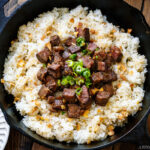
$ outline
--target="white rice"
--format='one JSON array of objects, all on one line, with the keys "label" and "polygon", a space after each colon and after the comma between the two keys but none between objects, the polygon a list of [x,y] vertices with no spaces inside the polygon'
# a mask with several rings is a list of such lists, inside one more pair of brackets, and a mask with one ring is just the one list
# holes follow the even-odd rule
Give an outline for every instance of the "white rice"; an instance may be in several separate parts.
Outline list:
[{"label": "white rice", "polygon": [[[88,8],[84,8],[81,6],[78,7],[70,11],[66,8],[54,8],[52,11],[41,14],[31,22],[28,22],[27,25],[23,25],[19,28],[17,40],[13,42],[9,50],[10,52],[7,59],[6,58],[4,73],[4,85],[7,91],[15,96],[17,110],[24,116],[23,122],[26,126],[40,135],[48,139],[56,139],[60,141],[73,142],[80,144],[85,143],[89,143],[92,141],[105,139],[109,135],[114,135],[113,127],[118,126],[123,126],[129,115],[134,115],[141,107],[144,94],[143,85],[145,77],[147,61],[143,55],[138,54],[139,42],[139,38],[131,36],[129,33],[120,32],[119,28],[108,22],[107,23],[106,17],[102,15],[100,10],[91,11],[87,12]],[[63,40],[67,39],[70,35],[74,36],[74,28],[79,24],[77,23],[82,22],[84,27],[88,27],[93,30],[93,29],[98,33],[94,34],[91,33],[91,38],[96,42],[98,46],[108,51],[111,45],[116,45],[122,49],[123,57],[122,62],[114,65],[113,68],[118,76],[118,80],[113,83],[114,87],[117,87],[116,94],[111,97],[105,107],[99,106],[93,103],[90,109],[84,113],[85,114],[78,119],[68,119],[67,114],[55,113],[50,112],[50,104],[48,104],[46,100],[41,100],[38,95],[38,92],[41,86],[40,82],[37,78],[37,73],[42,65],[36,58],[36,53],[40,51],[44,48],[45,44],[49,42],[51,35],[58,34],[61,38]],[[73,17],[74,21],[71,21]],[[113,34],[113,37],[109,36]]]}]

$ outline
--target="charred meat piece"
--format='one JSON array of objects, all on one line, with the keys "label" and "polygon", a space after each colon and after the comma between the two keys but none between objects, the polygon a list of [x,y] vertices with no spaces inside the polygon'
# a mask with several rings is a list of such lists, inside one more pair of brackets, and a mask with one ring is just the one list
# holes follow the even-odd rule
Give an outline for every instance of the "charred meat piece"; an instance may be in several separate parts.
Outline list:
[{"label": "charred meat piece", "polygon": [[60,54],[58,53],[60,52],[55,52],[54,55],[54,63],[58,63],[61,64],[62,60],[62,58]]},{"label": "charred meat piece", "polygon": [[81,110],[80,106],[79,106],[76,104],[68,104],[68,117],[73,118],[79,118],[80,116],[80,110]]},{"label": "charred meat piece", "polygon": [[99,50],[94,52],[94,56],[97,60],[104,61],[105,60],[107,55],[104,51]]},{"label": "charred meat piece", "polygon": [[57,35],[53,35],[55,36],[51,36],[51,38],[50,42],[52,46],[58,46],[60,43],[60,37]]},{"label": "charred meat piece", "polygon": [[45,78],[47,74],[47,68],[41,67],[42,68],[38,71],[37,76],[38,79],[43,82],[45,81]]},{"label": "charred meat piece", "polygon": [[68,57],[69,59],[70,54],[69,51],[65,50],[62,55],[62,56],[65,61]]},{"label": "charred meat piece", "polygon": [[75,53],[80,51],[80,47],[76,45],[72,45],[67,48],[69,49],[71,53]]},{"label": "charred meat piece", "polygon": [[80,28],[75,28],[75,31],[78,32],[77,36],[79,37],[83,37],[88,43],[90,41],[90,37],[89,28],[85,28],[83,29],[79,27]]},{"label": "charred meat piece", "polygon": [[59,91],[55,93],[55,98],[61,100],[63,99],[63,92],[61,91]]},{"label": "charred meat piece", "polygon": [[83,62],[83,64],[85,67],[90,69],[94,64],[94,60],[89,56],[84,56],[81,58]]},{"label": "charred meat piece", "polygon": [[60,52],[64,51],[64,47],[62,46],[54,46],[53,49],[55,52]]},{"label": "charred meat piece", "polygon": [[79,94],[81,95],[77,95],[77,99],[78,99],[81,105],[85,105],[89,103],[90,99],[88,89],[84,84],[82,87],[82,92]]},{"label": "charred meat piece", "polygon": [[103,81],[106,82],[116,81],[117,80],[117,76],[115,72],[114,71],[110,71],[108,72],[104,72],[103,75]]},{"label": "charred meat piece", "polygon": [[94,84],[100,83],[100,82],[104,80],[104,77],[102,72],[95,72],[97,73],[93,73],[92,76],[92,80]]},{"label": "charred meat piece", "polygon": [[116,46],[112,46],[111,49],[112,58],[113,58],[115,62],[120,62],[123,56],[121,50]]},{"label": "charred meat piece", "polygon": [[56,91],[57,85],[56,81],[55,80],[52,76],[47,76],[46,79],[46,88],[47,86],[50,90],[55,91]]},{"label": "charred meat piece", "polygon": [[43,85],[39,91],[38,94],[41,98],[44,98],[50,94],[51,92],[49,89],[49,88],[44,85]]},{"label": "charred meat piece", "polygon": [[108,53],[107,54],[105,61],[108,67],[109,67],[114,63],[114,59],[112,58],[112,54],[110,52]]},{"label": "charred meat piece", "polygon": [[75,103],[75,89],[73,89],[65,88],[63,91],[63,96],[65,99],[66,100],[70,103]]},{"label": "charred meat piece", "polygon": [[93,53],[97,47],[98,46],[94,43],[89,43],[87,49],[91,52]]},{"label": "charred meat piece", "polygon": [[107,103],[110,97],[110,93],[105,91],[99,91],[96,96],[96,104],[97,104],[101,106],[105,106]]},{"label": "charred meat piece", "polygon": [[81,58],[83,55],[83,54],[84,53],[80,52],[75,53],[77,54],[77,60]]},{"label": "charred meat piece", "polygon": [[99,61],[97,63],[97,70],[100,71],[106,71],[107,67],[105,62]]},{"label": "charred meat piece", "polygon": [[104,91],[106,91],[110,93],[110,97],[111,96],[114,94],[114,90],[112,84],[105,84],[103,87]]},{"label": "charred meat piece", "polygon": [[48,96],[48,103],[51,104],[54,102],[55,98],[54,96]]},{"label": "charred meat piece", "polygon": [[64,107],[63,102],[62,100],[57,100],[56,98],[52,104],[52,108],[55,109],[60,109],[61,111],[62,107],[63,105]]},{"label": "charred meat piece", "polygon": [[48,66],[48,70],[49,69],[56,71],[60,70],[60,66],[61,68],[60,64],[52,63],[52,64]]},{"label": "charred meat piece", "polygon": [[50,54],[50,52],[48,48],[46,47],[47,48],[43,48],[45,49],[36,54],[37,59],[42,63],[46,63],[48,61]]},{"label": "charred meat piece", "polygon": [[73,74],[72,68],[69,67],[68,64],[65,63],[63,72],[61,73],[64,75],[72,75],[72,72]]},{"label": "charred meat piece", "polygon": [[70,37],[65,41],[65,45],[69,47],[70,46],[73,44],[74,46],[76,43],[76,39],[71,37]]}]

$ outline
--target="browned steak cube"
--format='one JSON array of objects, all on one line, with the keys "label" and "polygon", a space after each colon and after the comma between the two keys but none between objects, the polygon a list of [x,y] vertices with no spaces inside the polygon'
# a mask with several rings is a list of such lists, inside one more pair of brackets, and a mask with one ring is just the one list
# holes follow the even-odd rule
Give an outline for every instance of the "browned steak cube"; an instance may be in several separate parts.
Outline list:
[{"label": "browned steak cube", "polygon": [[49,89],[49,88],[44,85],[43,85],[39,91],[38,94],[41,98],[44,98],[50,94],[51,92]]},{"label": "browned steak cube", "polygon": [[54,102],[55,98],[54,96],[48,96],[48,103],[51,104]]},{"label": "browned steak cube", "polygon": [[90,41],[90,37],[89,28],[84,28],[83,32],[83,36],[88,43]]},{"label": "browned steak cube", "polygon": [[94,64],[94,60],[89,56],[84,56],[81,58],[83,62],[83,64],[85,67],[90,69]]},{"label": "browned steak cube", "polygon": [[42,63],[46,63],[48,61],[50,54],[50,52],[48,48],[47,47],[43,49],[43,50],[36,54],[37,59]]},{"label": "browned steak cube", "polygon": [[68,57],[69,59],[70,54],[69,51],[65,50],[62,55],[62,56],[65,61]]},{"label": "browned steak cube", "polygon": [[106,63],[101,61],[98,61],[97,64],[97,70],[100,71],[106,71],[107,67],[106,68]]},{"label": "browned steak cube", "polygon": [[64,47],[62,46],[55,46],[54,45],[53,50],[57,52],[61,52],[64,51]]},{"label": "browned steak cube", "polygon": [[47,68],[41,67],[37,74],[37,78],[41,81],[43,81],[41,82],[45,81],[45,78],[47,74]]},{"label": "browned steak cube", "polygon": [[76,39],[74,38],[70,37],[65,41],[65,45],[69,47],[70,46],[73,44],[73,45],[76,44]]},{"label": "browned steak cube", "polygon": [[56,98],[52,104],[52,108],[55,109],[60,109],[61,111],[62,107],[63,105],[64,107],[63,102],[62,100],[57,100]]},{"label": "browned steak cube", "polygon": [[55,91],[57,87],[57,84],[55,80],[52,76],[47,76],[46,79],[46,85],[50,90]]},{"label": "browned steak cube", "polygon": [[97,73],[93,73],[92,76],[92,80],[94,84],[101,83],[99,82],[103,81],[104,78],[103,73],[99,72],[95,72]]},{"label": "browned steak cube", "polygon": [[51,36],[51,38],[50,42],[52,46],[58,46],[60,43],[60,37],[57,35],[53,35],[55,36]]},{"label": "browned steak cube", "polygon": [[64,67],[64,69],[62,73],[64,75],[72,75],[73,73],[72,67],[71,69],[68,65],[69,64],[65,64]]},{"label": "browned steak cube", "polygon": [[93,53],[97,47],[98,46],[94,43],[89,43],[87,49],[91,52]]},{"label": "browned steak cube", "polygon": [[97,104],[101,106],[105,106],[107,103],[110,97],[110,93],[105,91],[99,91],[96,96],[96,104]]},{"label": "browned steak cube", "polygon": [[75,53],[80,51],[80,47],[76,45],[72,45],[67,48],[69,49],[71,53]]},{"label": "browned steak cube", "polygon": [[103,87],[104,91],[106,91],[110,93],[110,97],[111,96],[114,94],[114,90],[112,84],[105,84]]},{"label": "browned steak cube", "polygon": [[97,60],[104,61],[105,60],[107,55],[104,51],[99,50],[94,52],[94,56]]},{"label": "browned steak cube", "polygon": [[76,104],[68,104],[68,117],[73,118],[79,118],[80,116],[80,110],[81,110],[80,106],[79,106]]},{"label": "browned steak cube", "polygon": [[104,77],[103,81],[106,82],[116,81],[117,79],[117,75],[114,71],[110,71],[108,72],[104,72],[103,75],[103,79]]},{"label": "browned steak cube", "polygon": [[49,69],[56,71],[60,70],[60,66],[61,68],[60,64],[52,63],[52,64],[48,66],[48,70]]},{"label": "browned steak cube", "polygon": [[120,62],[123,56],[121,50],[116,46],[112,46],[111,49],[112,58],[115,60],[113,61]]},{"label": "browned steak cube", "polygon": [[75,101],[75,89],[64,88],[63,92],[63,96],[65,99],[66,100],[70,103],[74,103]]},{"label": "browned steak cube", "polygon": [[54,55],[54,63],[58,63],[61,64],[62,60],[63,60],[60,54],[58,53],[60,52],[55,52]]}]

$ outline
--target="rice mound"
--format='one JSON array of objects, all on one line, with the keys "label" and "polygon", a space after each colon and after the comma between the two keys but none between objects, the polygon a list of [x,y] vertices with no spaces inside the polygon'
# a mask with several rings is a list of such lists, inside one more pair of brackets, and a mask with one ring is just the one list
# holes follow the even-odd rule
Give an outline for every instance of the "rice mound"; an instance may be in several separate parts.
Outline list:
[{"label": "rice mound", "polygon": [[[6,59],[4,67],[4,85],[6,90],[15,97],[15,104],[17,109],[24,117],[23,122],[25,126],[36,132],[38,134],[47,139],[56,139],[60,141],[73,142],[80,144],[86,143],[88,144],[92,141],[101,140],[105,139],[108,135],[113,135],[115,126],[123,126],[127,121],[127,117],[130,115],[134,115],[142,106],[142,102],[144,95],[143,84],[145,80],[146,67],[147,63],[145,56],[138,54],[139,43],[139,39],[130,35],[129,33],[125,33],[111,23],[107,22],[106,17],[102,15],[101,10],[89,11],[87,7],[78,6],[70,11],[68,8],[55,8],[51,11],[41,14],[31,22],[28,22],[27,25],[23,25],[19,28],[17,40],[11,42],[11,46],[9,50],[10,53]],[[105,107],[99,106],[93,103],[90,109],[86,111],[79,119],[71,119],[67,117],[67,114],[49,112],[51,105],[45,100],[40,99],[38,92],[41,87],[41,83],[37,78],[37,72],[43,66],[36,57],[36,53],[42,50],[50,40],[51,35],[58,34],[62,40],[67,39],[70,35],[74,36],[74,28],[79,24],[77,23],[82,22],[84,27],[90,27],[91,37],[99,47],[107,51],[112,44],[113,44],[121,48],[123,55],[122,61],[112,66],[117,75],[119,80],[113,82],[113,86],[117,88],[116,94],[111,97]],[[95,29],[96,33],[92,34]]]}]

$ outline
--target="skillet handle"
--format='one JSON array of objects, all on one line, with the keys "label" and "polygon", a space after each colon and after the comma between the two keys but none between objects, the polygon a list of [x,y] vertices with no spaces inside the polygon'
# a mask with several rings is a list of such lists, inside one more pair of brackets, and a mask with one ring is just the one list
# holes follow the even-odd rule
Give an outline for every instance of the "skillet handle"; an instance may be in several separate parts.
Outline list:
[{"label": "skillet handle", "polygon": [[147,146],[149,145],[150,147],[150,134],[148,132],[148,128],[147,123],[148,117],[150,113],[150,108],[149,111],[143,119],[135,129],[132,130],[134,131],[132,131],[121,140],[121,142],[128,142],[136,144],[138,147],[139,148],[143,148],[141,147]]},{"label": "skillet handle", "polygon": [[21,5],[27,1],[28,0],[0,0],[0,33],[1,33],[4,27],[15,10]]}]

